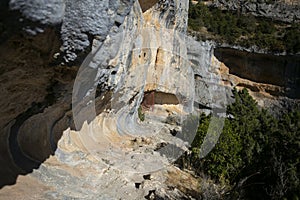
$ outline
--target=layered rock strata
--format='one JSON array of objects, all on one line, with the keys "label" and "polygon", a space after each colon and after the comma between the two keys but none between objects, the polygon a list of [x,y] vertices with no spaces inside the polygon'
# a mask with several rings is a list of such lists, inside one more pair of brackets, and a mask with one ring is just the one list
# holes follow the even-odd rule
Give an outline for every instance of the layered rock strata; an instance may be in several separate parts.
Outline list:
[{"label": "layered rock strata", "polygon": [[[7,199],[15,199],[21,196],[44,199],[186,199],[198,198],[209,188],[213,196],[218,197],[221,189],[210,182],[201,181],[171,164],[184,152],[187,151],[198,125],[196,119],[200,110],[213,114],[213,125],[209,130],[222,129],[226,105],[232,101],[231,90],[234,86],[250,88],[254,92],[269,91],[282,91],[283,84],[271,85],[278,82],[277,77],[269,79],[273,84],[254,82],[262,80],[265,75],[257,76],[247,73],[230,63],[221,63],[218,59],[223,60],[215,54],[213,43],[207,42],[198,42],[186,36],[188,9],[188,1],[171,0],[149,1],[140,0],[134,3],[130,1],[89,1],[85,4],[77,4],[70,1],[60,2],[65,5],[62,34],[62,39],[71,59],[73,50],[91,45],[92,51],[87,57],[78,71],[74,84],[73,80],[78,69],[64,66],[26,71],[24,79],[28,80],[31,73],[36,90],[31,100],[22,95],[10,97],[9,90],[19,88],[14,85],[10,87],[10,77],[18,73],[19,68],[1,73],[1,81],[8,84],[3,89],[12,102],[16,99],[21,102],[43,102],[19,107],[17,116],[4,117],[1,151],[1,161],[8,163],[6,169],[1,171],[1,177],[15,171],[19,174],[31,173],[26,176],[19,176],[17,184],[0,190],[0,194]],[[209,141],[203,148],[200,156],[204,157],[213,147],[210,143],[216,143],[218,138],[208,137]],[[55,77],[56,81],[47,88],[37,87],[46,84],[44,78],[36,77],[35,71],[46,76],[47,80]],[[17,106],[12,103],[9,107],[6,101],[1,107],[5,114]],[[24,13],[29,6],[20,1],[12,1]],[[42,53],[53,56],[59,50],[56,43],[53,51]],[[25,189],[34,185],[39,188],[32,190]],[[46,9],[41,15],[53,13]],[[77,13],[82,12],[83,22]],[[23,94],[19,90],[14,94]],[[79,27],[83,23],[88,26]],[[24,82],[20,77],[20,84]],[[90,34],[98,37],[93,38]]]},{"label": "layered rock strata", "polygon": [[[72,198],[83,199],[147,199],[160,198],[173,199],[197,197],[199,191],[201,187],[196,179],[171,165],[188,148],[192,138],[192,134],[197,128],[197,123],[186,125],[185,121],[203,105],[207,110],[211,110],[215,107],[224,108],[224,100],[220,99],[225,96],[219,95],[221,79],[215,68],[210,65],[211,49],[209,44],[199,48],[200,44],[195,43],[188,48],[185,46],[193,40],[185,37],[187,21],[188,1],[160,1],[152,6],[135,3],[126,19],[119,27],[115,26],[111,27],[106,38],[93,40],[92,53],[87,57],[79,71],[73,89],[73,117],[75,127],[65,130],[56,148],[54,140],[58,136],[48,135],[48,127],[52,130],[53,126],[46,124],[52,118],[57,118],[57,122],[64,123],[69,108],[58,117],[51,114],[54,107],[49,107],[39,111],[32,116],[20,119],[20,127],[7,126],[8,135],[14,139],[12,144],[19,148],[9,152],[15,162],[14,164],[26,171],[31,161],[41,161],[45,160],[44,150],[49,151],[56,149],[54,154],[29,175],[21,178],[16,185],[1,191],[2,195],[12,198],[19,196],[24,185],[33,183],[39,185],[41,189],[33,194],[29,191],[24,192],[37,198],[52,199]],[[155,99],[149,109],[143,109],[139,111],[146,92],[153,93]],[[39,119],[44,119],[47,128],[42,132],[34,132],[37,137],[32,137],[30,130],[36,130],[32,124],[41,127]],[[180,182],[188,181],[192,183],[190,189]],[[195,91],[195,84],[200,84],[203,90]],[[111,99],[105,106],[100,102],[107,98]],[[141,120],[138,112],[143,112],[145,119]],[[31,146],[37,146],[37,151],[30,151]],[[178,178],[174,183],[174,173],[178,173]],[[211,97],[207,98],[207,92],[214,93]],[[215,103],[210,101],[215,97],[219,98]],[[102,109],[101,113],[97,112],[95,107]],[[173,185],[176,189],[169,189]],[[200,74],[203,79],[199,80]],[[9,195],[9,191],[14,191]]]}]

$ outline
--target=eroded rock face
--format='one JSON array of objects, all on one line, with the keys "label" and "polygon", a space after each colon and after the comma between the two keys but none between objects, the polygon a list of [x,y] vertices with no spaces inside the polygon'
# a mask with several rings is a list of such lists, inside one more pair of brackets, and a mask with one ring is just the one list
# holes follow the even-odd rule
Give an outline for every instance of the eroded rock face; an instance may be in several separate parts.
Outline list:
[{"label": "eroded rock face", "polygon": [[[194,96],[193,75],[192,69],[187,68],[187,53],[183,34],[186,29],[187,8],[188,2],[176,1],[162,1],[143,13],[138,3],[133,6],[123,25],[119,29],[112,27],[109,31],[109,36],[104,41],[94,40],[92,55],[84,62],[90,70],[87,79],[92,78],[92,83],[88,89],[98,86],[101,95],[109,91],[113,91],[111,106],[112,110],[107,110],[96,116],[92,117],[90,122],[83,121],[78,131],[67,129],[60,140],[54,156],[52,156],[30,175],[30,178],[21,181],[10,189],[17,191],[12,194],[18,196],[23,184],[34,183],[43,186],[41,190],[36,192],[33,196],[48,199],[74,198],[85,199],[138,199],[159,197],[172,199],[189,198],[180,190],[170,190],[168,184],[174,184],[167,178],[171,171],[181,171],[170,165],[170,159],[161,154],[170,155],[169,150],[184,151],[188,149],[181,138],[171,136],[170,129],[179,129],[178,124],[169,124],[165,123],[170,115],[181,116],[189,111]],[[68,118],[68,111],[59,112],[55,111],[55,106],[62,107],[61,103],[49,107],[29,118],[17,130],[23,131],[16,137],[20,152],[34,160],[44,159],[52,147],[51,138],[58,137],[47,133],[55,127],[49,122],[50,118],[58,118],[58,122],[65,122]],[[138,122],[137,111],[145,91],[155,91],[159,94],[167,93],[178,97],[181,101],[186,100],[187,110],[183,110],[182,105],[175,105],[171,102],[160,101],[152,110],[145,114],[145,123]],[[44,131],[41,136],[37,131],[33,133],[35,137],[31,139],[29,133],[37,128]],[[192,181],[197,189],[197,182],[192,176],[185,174],[184,178]],[[29,147],[36,143],[36,147],[45,151],[35,152]],[[89,98],[88,90],[78,97]],[[118,38],[118,33],[122,33],[122,39],[120,44]],[[7,196],[7,190],[2,190],[2,195]],[[75,102],[75,106],[79,106],[79,111],[83,109]],[[61,102],[64,97],[68,99],[68,95],[63,95]],[[13,163],[20,167],[22,163]],[[12,157],[17,155],[10,152]],[[166,151],[159,152],[160,148]],[[166,144],[170,148],[164,148]],[[25,142],[29,139],[29,143]]]},{"label": "eroded rock face", "polygon": [[[103,41],[111,28],[120,26],[123,22],[126,15],[130,12],[134,0],[128,0],[124,1],[118,0],[107,0],[104,1],[100,0],[76,1],[71,0],[63,1],[64,0],[46,1],[32,0],[28,1],[18,0],[11,0],[9,3],[11,9],[20,11],[23,15],[25,17],[33,21],[38,22],[44,25],[57,25],[61,24],[61,34],[63,42],[61,50],[65,53],[64,60],[66,62],[74,61],[77,57],[77,54],[85,50],[91,45],[90,42],[93,37],[97,37],[101,41]],[[32,27],[31,29],[27,28],[28,32],[35,34],[37,33],[36,28]]]},{"label": "eroded rock face", "polygon": [[[53,68],[40,69],[39,75],[49,71],[58,83],[51,85],[54,92],[55,103],[39,105],[47,95],[46,80],[33,76],[38,89],[34,92],[37,103],[19,108],[19,116],[12,116],[3,130],[1,150],[3,154],[0,158],[7,165],[1,176],[11,172],[24,173],[34,171],[25,177],[20,177],[17,184],[11,187],[6,187],[0,191],[2,196],[14,199],[24,194],[35,198],[50,199],[147,199],[162,198],[166,199],[199,198],[199,189],[205,187],[212,188],[214,196],[218,197],[220,188],[207,182],[200,183],[191,175],[178,169],[171,164],[180,154],[188,150],[189,139],[193,139],[192,134],[199,124],[191,122],[188,127],[183,124],[190,114],[197,114],[199,110],[211,112],[217,109],[217,114],[225,114],[226,105],[231,101],[230,92],[233,86],[246,86],[250,84],[255,89],[253,82],[241,79],[229,73],[229,69],[214,56],[213,44],[206,42],[197,42],[192,38],[186,37],[188,9],[188,1],[175,0],[146,2],[141,0],[130,6],[132,1],[89,1],[85,3],[65,1],[66,7],[63,22],[63,36],[70,54],[77,48],[82,48],[92,41],[92,51],[80,67],[74,86],[73,81],[77,69],[61,66]],[[155,100],[146,103],[147,109],[140,109],[147,94],[153,92]],[[1,79],[3,83],[19,71],[9,74],[5,72]],[[41,189],[29,191],[23,188],[28,185],[37,185]],[[100,36],[94,39],[88,38],[89,33]],[[6,104],[2,104],[2,109],[11,108]],[[51,52],[51,60],[58,47],[54,47],[55,51]],[[184,129],[188,129],[188,134],[181,134]],[[37,169],[30,168],[31,161]],[[28,82],[28,76],[33,70],[25,74]],[[26,96],[17,99],[23,102]],[[73,100],[73,106],[71,111],[71,100]],[[109,4],[112,8],[107,10]],[[144,115],[144,120],[139,119]],[[72,32],[75,26],[76,31]],[[83,26],[78,26],[86,22]]]},{"label": "eroded rock face", "polygon": [[232,101],[231,97],[231,88],[224,86],[222,81],[221,74],[221,70],[220,66],[218,62],[214,62],[214,47],[212,43],[208,42],[197,42],[191,38],[188,43],[188,55],[191,62],[194,73],[195,85],[195,102],[199,103],[199,108],[206,108],[211,109],[215,108],[220,109],[224,111],[227,105]]},{"label": "eroded rock face", "polygon": [[[229,67],[229,73],[237,76],[241,78],[249,80],[254,82],[268,84],[285,88],[285,96],[292,98],[300,98],[299,90],[298,89],[300,85],[298,80],[300,76],[300,57],[296,55],[294,56],[278,56],[267,54],[262,54],[245,52],[232,49],[224,48],[220,48],[215,50],[215,54],[218,59],[224,63]],[[283,96],[284,94],[279,93],[277,96]],[[276,96],[275,92],[272,95]]]},{"label": "eroded rock face", "polygon": [[299,76],[300,78],[299,70],[300,68],[299,63],[299,56],[279,56],[264,54],[253,53],[227,48],[219,48],[214,51],[214,62],[219,63],[223,84],[229,88],[237,87],[238,89],[247,88],[253,98],[257,101],[259,106],[269,110],[273,114],[277,116],[281,116],[282,112],[293,109],[299,105]]},{"label": "eroded rock face", "polygon": [[65,3],[63,0],[45,1],[41,1],[31,0],[27,1],[19,0],[11,0],[9,4],[10,4],[11,9],[15,10],[19,10],[27,17],[31,20],[36,21],[38,21],[44,24],[57,24],[62,22],[63,17],[65,13]]},{"label": "eroded rock face", "polygon": [[[60,43],[60,39],[55,29],[48,28],[41,34],[34,36],[30,36],[17,32],[12,34],[8,40],[3,42],[0,47],[1,63],[1,69],[0,78],[1,86],[0,105],[1,111],[0,120],[1,150],[0,161],[4,164],[0,166],[0,177],[1,175],[0,187],[9,184],[13,184],[19,174],[23,174],[30,171],[40,163],[49,157],[55,150],[55,146],[63,131],[73,123],[68,118],[72,115],[67,115],[71,108],[71,96],[73,80],[76,76],[76,67],[72,68],[61,66],[56,66],[52,63],[54,60],[53,55],[59,49]],[[36,162],[28,162],[21,164],[24,157],[16,156],[21,152],[18,150],[24,151],[30,158],[34,158]],[[53,144],[51,148],[50,140],[51,136]]]},{"label": "eroded rock face", "polygon": [[[169,164],[181,153],[188,149],[186,138],[180,134],[182,120],[195,111],[194,104],[195,98],[201,104],[208,104],[209,109],[222,108],[226,105],[224,87],[222,87],[217,65],[212,65],[212,53],[210,44],[203,44],[195,43],[187,48],[186,44],[191,44],[185,35],[188,2],[176,1],[169,1],[156,4],[143,13],[138,3],[134,5],[130,14],[118,31],[113,30],[100,47],[95,40],[92,53],[85,61],[79,72],[88,77],[91,81],[86,80],[79,74],[75,82],[73,98],[74,119],[77,130],[67,130],[59,142],[55,155],[42,165],[40,169],[34,172],[33,176],[40,177],[45,184],[55,188],[52,193],[59,197],[74,197],[81,198],[87,194],[89,199],[97,198],[114,198],[135,199],[152,198],[156,195],[160,197],[172,199],[187,198],[183,192],[186,187],[175,186],[180,189],[169,192],[168,185],[170,180],[166,179],[168,172],[176,169]],[[88,119],[93,113],[93,92],[98,85],[102,92],[108,90],[112,91],[111,109],[89,119],[88,124],[85,117],[88,113]],[[46,177],[57,177],[57,170],[52,169],[53,158],[57,160],[56,168],[60,169],[72,166],[72,170],[81,175],[75,178],[73,174],[66,174],[67,179],[74,180],[72,186],[64,186],[58,181],[48,182]],[[152,108],[144,112],[145,120],[141,121],[138,113],[145,93],[153,91],[157,94],[167,94],[172,97],[171,101],[164,101],[164,95],[159,95]],[[195,91],[195,73],[203,75],[203,80],[199,81],[207,91]],[[83,191],[81,179],[88,179]],[[170,117],[177,118],[174,123],[168,123]],[[101,194],[93,190],[94,185],[101,190]],[[213,93],[213,97],[208,98],[205,92]],[[191,132],[187,133],[192,135],[192,127],[188,127]],[[171,130],[175,130],[177,134],[171,134]],[[191,60],[195,60],[192,67]],[[195,191],[194,196],[199,194]],[[205,81],[210,81],[205,85]],[[98,173],[98,177],[93,176]]]},{"label": "eroded rock face", "polygon": [[62,22],[61,34],[63,42],[63,50],[66,54],[65,61],[74,61],[77,57],[77,53],[86,49],[91,46],[90,42],[92,38],[97,37],[99,41],[103,41],[108,34],[111,28],[116,28],[122,24],[126,15],[128,15],[131,9],[134,0],[127,0],[123,1],[119,0],[115,1],[111,0],[99,0],[77,1],[65,1],[65,13]]}]

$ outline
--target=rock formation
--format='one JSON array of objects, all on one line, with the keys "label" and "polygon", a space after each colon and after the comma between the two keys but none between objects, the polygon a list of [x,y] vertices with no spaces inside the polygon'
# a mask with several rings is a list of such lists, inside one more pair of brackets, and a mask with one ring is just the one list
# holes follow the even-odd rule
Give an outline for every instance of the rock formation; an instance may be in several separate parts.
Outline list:
[{"label": "rock formation", "polygon": [[[188,1],[173,0],[144,5],[136,1],[124,21],[120,20],[118,25],[108,26],[107,35],[94,38],[91,54],[88,55],[78,72],[73,89],[73,115],[74,127],[70,121],[70,107],[66,103],[70,98],[69,87],[72,83],[65,85],[62,89],[68,92],[61,95],[53,105],[34,105],[5,127],[5,134],[1,134],[10,141],[3,147],[9,157],[4,159],[22,173],[28,173],[35,168],[32,173],[19,179],[16,185],[1,190],[2,195],[11,198],[17,197],[26,184],[33,184],[41,186],[39,191],[25,191],[26,195],[31,195],[36,198],[55,199],[67,198],[90,199],[150,199],[157,198],[174,199],[196,197],[201,186],[195,178],[171,165],[189,146],[197,128],[197,120],[189,122],[190,116],[198,114],[198,109],[204,107],[207,111],[216,108],[224,109],[226,104],[224,88],[217,85],[221,83],[220,76],[211,65],[212,50],[210,44],[200,44],[185,36],[187,25]],[[145,95],[148,92],[152,93],[155,99],[151,108],[142,110],[146,120],[140,120],[138,114]],[[76,9],[66,3],[66,12],[63,27],[68,26],[68,6],[72,12]],[[65,130],[61,137],[59,132],[66,124],[72,127]],[[69,37],[70,43],[79,44],[77,38]],[[62,37],[73,33],[63,28]],[[188,180],[191,184],[190,188],[180,183]],[[201,89],[195,90],[195,84],[201,85]],[[175,172],[180,176],[177,180],[173,178]],[[124,10],[122,4],[115,8]],[[219,98],[215,103],[211,100],[215,97]],[[80,46],[85,47],[85,43],[81,41]],[[185,45],[194,42],[189,48]],[[169,189],[172,185],[178,189]],[[95,28],[91,23],[88,28]],[[105,20],[101,18],[101,22],[96,28]],[[213,94],[207,98],[207,93]],[[47,158],[52,152],[54,155]],[[103,105],[105,99],[109,100]]]},{"label": "rock formation", "polygon": [[[62,23],[61,30],[61,35],[63,42],[62,49],[64,53],[64,61],[67,62],[74,61],[77,57],[78,52],[82,52],[90,46],[90,41],[92,37],[97,37],[99,41],[103,41],[112,27],[119,27],[123,22],[125,17],[130,11],[133,2],[132,0],[124,1],[119,0],[115,1],[108,0],[102,1],[97,0],[81,1],[77,1],[75,2],[71,0],[66,1],[62,0],[48,1],[30,0],[32,1],[12,0],[9,3],[11,9],[16,10],[20,10],[24,17],[33,21],[41,23],[41,25],[57,25]],[[26,28],[31,33],[36,34],[36,27]],[[38,30],[42,31],[44,30],[40,29]]]},{"label": "rock formation", "polygon": [[283,56],[267,54],[255,53],[228,48],[217,48],[214,50],[215,62],[219,63],[221,60],[220,67],[222,76],[223,84],[230,87],[247,88],[252,96],[258,103],[262,107],[269,110],[273,114],[280,116],[284,110],[289,110],[294,108],[299,102],[300,92],[299,88],[300,84],[299,80],[300,74],[300,59],[298,55],[290,56]]},{"label": "rock formation", "polygon": [[[213,113],[212,122],[200,156],[204,157],[213,147],[219,137],[210,137],[211,129],[217,130],[214,135],[222,130],[227,104],[231,102],[231,90],[233,86],[247,87],[256,92],[256,87],[268,87],[267,83],[254,84],[254,80],[248,72],[247,77],[239,71],[239,67],[228,67],[219,61],[220,57],[214,51],[214,45],[209,42],[198,42],[186,35],[188,11],[188,1],[174,0],[144,1],[101,1],[91,0],[83,2],[63,1],[45,2],[38,12],[33,12],[40,3],[33,0],[28,4],[23,1],[11,0],[10,5],[13,9],[19,9],[27,18],[45,25],[63,23],[58,35],[49,27],[35,36],[30,36],[25,44],[17,39],[10,41],[18,47],[18,51],[10,54],[17,59],[3,57],[5,71],[0,73],[1,89],[8,100],[1,100],[1,109],[4,114],[1,118],[1,163],[8,163],[0,169],[2,179],[1,186],[14,184],[14,179],[18,176],[17,184],[10,186],[6,186],[0,190],[0,195],[6,199],[14,199],[22,197],[38,199],[196,199],[209,188],[210,194],[217,198],[221,190],[218,186],[208,181],[197,179],[190,174],[179,169],[172,164],[182,153],[187,151],[198,125],[197,118],[200,112]],[[65,61],[74,60],[82,51],[91,48],[91,52],[83,62],[80,68],[61,65],[53,67],[48,64],[56,65],[58,53],[65,56]],[[275,87],[270,84],[270,90],[281,90],[282,83]],[[7,44],[0,51],[10,51]],[[28,89],[31,97],[22,94]],[[261,76],[255,76],[256,81],[261,81]],[[61,49],[59,44],[60,36],[63,42]],[[45,45],[38,45],[46,40]],[[31,50],[23,51],[24,47]]]}]

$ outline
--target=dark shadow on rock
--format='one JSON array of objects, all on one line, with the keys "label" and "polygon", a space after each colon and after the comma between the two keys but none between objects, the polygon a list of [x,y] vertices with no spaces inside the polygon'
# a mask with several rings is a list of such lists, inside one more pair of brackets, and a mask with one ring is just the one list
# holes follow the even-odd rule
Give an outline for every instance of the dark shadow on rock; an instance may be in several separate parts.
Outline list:
[{"label": "dark shadow on rock", "polygon": [[273,84],[271,85],[281,86],[285,88],[285,94],[272,94],[275,95],[286,96],[293,99],[300,99],[300,55],[290,55],[282,56],[269,54],[253,53],[248,52],[240,50],[229,48],[215,48],[215,56],[229,68],[229,73],[245,79],[260,83]]},{"label": "dark shadow on rock", "polygon": [[55,63],[54,54],[59,51],[61,44],[59,33],[59,27],[46,27],[41,25],[37,25],[44,28],[44,32],[33,36],[26,34],[23,29],[26,26],[35,24],[26,20],[20,21],[20,13],[8,9],[8,0],[0,1],[0,101],[0,189],[5,186],[15,184],[19,175],[26,175],[39,167],[49,156],[54,154],[59,140],[64,130],[70,127],[74,127],[72,117],[72,86],[78,70],[78,67],[61,66]]},{"label": "dark shadow on rock", "polygon": [[[64,130],[65,130],[69,127],[74,127],[72,119],[71,104],[71,91],[67,95],[60,97],[55,101],[51,100],[50,102],[48,94],[43,101],[38,103],[33,102],[29,108],[24,112],[20,114],[8,123],[0,132],[1,138],[1,149],[0,158],[1,162],[0,169],[0,173],[1,177],[0,182],[0,188],[6,185],[10,185],[15,183],[18,175],[25,175],[32,172],[35,169],[39,168],[40,164],[44,162],[51,155],[53,155],[57,147],[57,144]],[[57,84],[55,87],[56,92],[60,91]],[[25,93],[21,95],[32,95],[29,93]]]},{"label": "dark shadow on rock", "polygon": [[158,3],[159,0],[139,0],[139,3],[143,12],[144,12],[146,11],[152,7],[157,3]]},{"label": "dark shadow on rock", "polygon": [[[64,131],[69,128],[75,131],[72,108],[72,95],[74,82],[79,68],[78,66],[65,66],[53,64],[53,54],[59,51],[60,43],[59,34],[50,28],[43,33],[33,36],[29,36],[19,33],[15,34],[0,45],[0,66],[3,72],[0,76],[0,174],[0,189],[5,186],[15,184],[19,175],[25,175],[31,173],[34,169],[38,169],[42,163],[55,153],[60,139]],[[97,90],[95,96],[95,102],[96,116],[111,105],[109,103],[111,97],[111,93]],[[49,41],[44,45],[38,45],[44,41]]]}]

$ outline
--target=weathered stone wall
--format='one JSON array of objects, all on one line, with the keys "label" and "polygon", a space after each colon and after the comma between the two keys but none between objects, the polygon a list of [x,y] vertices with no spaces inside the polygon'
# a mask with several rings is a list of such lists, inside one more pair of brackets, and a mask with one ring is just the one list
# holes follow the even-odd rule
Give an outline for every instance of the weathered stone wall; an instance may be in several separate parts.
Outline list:
[{"label": "weathered stone wall", "polygon": [[[80,1],[66,0],[68,1],[60,0],[48,1],[32,0],[28,1],[18,0],[10,0],[9,4],[11,9],[20,11],[24,17],[35,22],[37,22],[43,25],[42,27],[46,25],[61,25],[61,35],[63,42],[61,50],[63,52],[64,62],[68,62],[76,60],[78,54],[91,46],[90,42],[95,36],[101,41],[103,41],[112,27],[118,27],[123,23],[124,19],[129,13],[134,2],[134,0],[127,0],[123,1],[119,0],[94,0]],[[36,35],[36,27],[27,27],[28,31]],[[42,31],[41,27],[38,31]]]},{"label": "weathered stone wall", "polygon": [[[283,96],[288,96],[292,98],[300,98],[299,88],[300,86],[300,57],[296,55],[294,56],[279,56],[267,54],[252,53],[228,48],[218,48],[214,51],[215,56],[229,68],[229,73],[237,76],[243,79],[246,79],[257,83],[268,84],[283,87],[285,91],[284,94],[279,92],[278,95]],[[276,95],[276,91],[274,91],[272,95]]]},{"label": "weathered stone wall", "polygon": [[[143,1],[80,1],[56,1],[55,5],[61,3],[65,5],[63,19],[57,18],[56,6],[47,1],[46,7],[42,7],[40,11],[34,11],[40,2],[33,0],[27,2],[11,0],[11,6],[19,10],[28,18],[45,24],[62,20],[62,28],[63,50],[67,52],[66,60],[75,59],[77,51],[92,45],[92,51],[82,65],[87,69],[86,76],[77,77],[78,85],[72,85],[77,69],[61,66],[52,68],[39,57],[50,54],[51,60],[54,52],[39,50],[41,54],[33,54],[37,58],[30,57],[31,48],[41,48],[30,46],[29,54],[23,54],[22,44],[17,54],[22,55],[12,63],[12,69],[0,73],[4,94],[10,97],[0,105],[5,114],[11,114],[16,106],[17,116],[9,115],[10,119],[2,123],[0,162],[6,164],[0,170],[0,177],[4,177],[8,174],[13,177],[13,181],[0,179],[8,184],[12,184],[17,175],[33,172],[12,187],[0,191],[1,196],[13,195],[14,199],[25,195],[43,199],[132,199],[155,198],[176,199],[189,198],[188,194],[197,199],[199,185],[193,177],[170,165],[169,152],[182,152],[187,150],[186,142],[182,138],[176,137],[169,130],[179,132],[180,127],[176,125],[188,113],[194,110],[194,101],[199,109],[218,110],[224,115],[226,106],[231,99],[231,90],[233,86],[251,86],[255,92],[257,86],[250,81],[236,81],[230,75],[230,69],[241,76],[261,81],[267,74],[264,68],[256,78],[250,63],[245,73],[239,66],[228,68],[214,57],[214,45],[208,42],[197,42],[192,38],[186,37],[188,9],[188,1],[177,0]],[[151,112],[145,112],[145,123],[138,121],[138,110],[146,91],[156,91],[158,97],[156,104]],[[87,108],[78,128],[72,125],[78,107],[94,105],[101,111],[95,115]],[[87,85],[86,89],[79,97],[89,101],[75,102],[72,114],[71,105],[72,89]],[[55,102],[51,104],[42,101],[47,93],[46,84],[49,77],[57,82],[49,93],[55,97]],[[283,71],[277,67],[274,75],[269,80],[280,85],[281,81],[276,80]],[[32,184],[40,186],[39,191],[25,189]],[[45,33],[41,42],[56,39]],[[53,47],[49,41],[45,47],[58,51],[57,46]],[[96,100],[92,97],[97,87],[99,95]],[[26,90],[33,95],[27,98]],[[166,145],[171,148],[161,151]],[[167,167],[159,172],[160,166]],[[243,63],[242,57],[237,64]],[[9,85],[17,81],[18,85]],[[27,87],[26,83],[34,84]],[[23,106],[18,107],[15,102]],[[0,51],[5,52],[5,47]],[[181,180],[187,180],[189,184]]]}]

